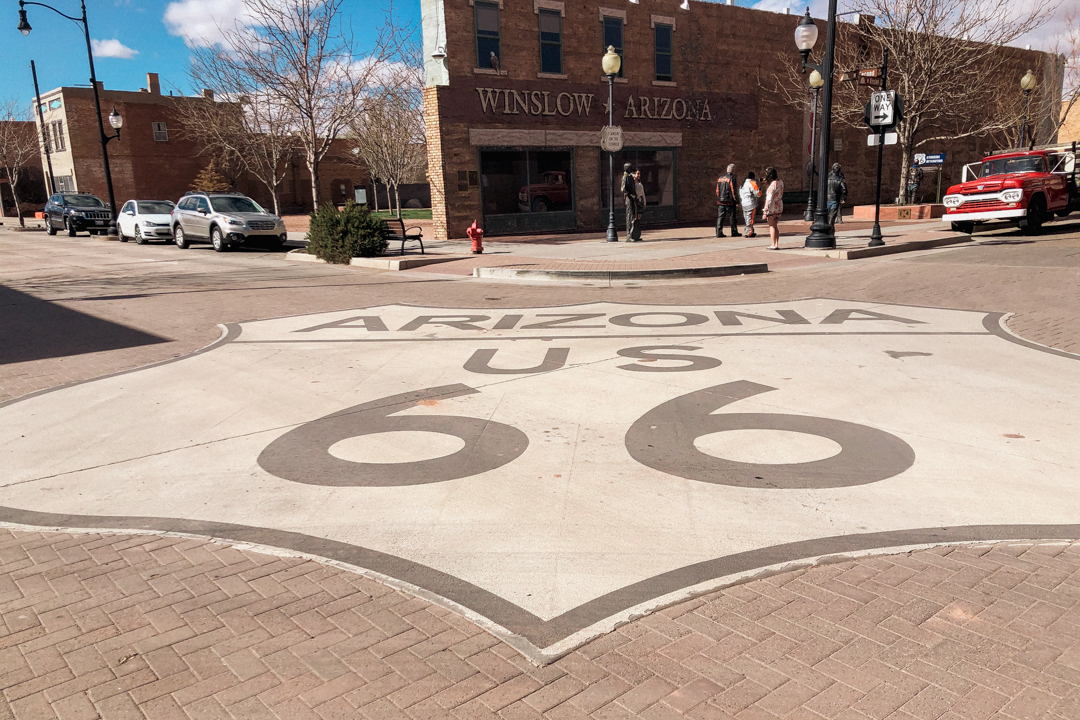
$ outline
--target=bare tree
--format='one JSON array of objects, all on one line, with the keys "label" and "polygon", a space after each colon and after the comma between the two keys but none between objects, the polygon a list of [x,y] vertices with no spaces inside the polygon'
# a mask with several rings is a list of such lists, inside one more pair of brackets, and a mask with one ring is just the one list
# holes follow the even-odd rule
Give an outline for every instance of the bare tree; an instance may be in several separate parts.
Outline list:
[{"label": "bare tree", "polygon": [[377,202],[377,178],[386,184],[388,192],[393,189],[397,218],[401,218],[401,208],[399,186],[424,175],[426,166],[426,148],[421,86],[421,69],[418,65],[401,63],[388,69],[384,86],[378,94],[368,99],[364,111],[352,128],[351,140],[372,176]]},{"label": "bare tree", "polygon": [[407,34],[394,24],[392,5],[378,31],[373,50],[360,60],[357,44],[342,17],[343,0],[244,0],[245,21],[230,29],[223,29],[224,45],[195,51],[193,75],[214,76],[205,70],[214,66],[228,67],[228,76],[244,78],[245,83],[269,100],[269,107],[286,114],[290,120],[310,174],[313,203],[317,207],[321,201],[319,166],[334,140],[339,137],[362,110],[365,97],[370,88],[379,84],[379,75],[398,54]]},{"label": "bare tree", "polygon": [[10,100],[0,104],[0,164],[5,174],[14,199],[16,212],[21,226],[25,226],[18,190],[19,182],[35,159],[40,157],[40,140],[34,123],[27,112],[23,110],[17,101]]},{"label": "bare tree", "polygon": [[[888,85],[904,98],[904,119],[895,129],[902,152],[898,196],[906,202],[908,177],[912,156],[918,148],[938,142],[966,137],[982,137],[1004,133],[1018,126],[1020,117],[1011,103],[1003,103],[1003,98],[1018,96],[1015,51],[1003,47],[1046,23],[1056,6],[1056,0],[1033,0],[1022,5],[989,0],[853,0],[852,8],[876,20],[840,26],[835,61],[838,69],[851,70],[879,65],[884,47],[890,50]],[[835,84],[833,120],[864,129],[863,108],[869,97],[854,83]],[[782,101],[800,105],[806,104],[806,81],[788,55],[788,72],[771,80]]]},{"label": "bare tree", "polygon": [[[233,168],[248,172],[266,187],[271,196],[275,214],[280,214],[279,190],[288,170],[287,162],[299,145],[290,115],[259,89],[244,86],[242,78],[231,78],[226,74],[231,67],[199,63],[193,67],[193,80],[198,84],[230,88],[230,96],[238,99],[234,102],[219,102],[207,97],[177,104],[182,134],[202,145],[203,152],[222,158],[224,173]],[[235,186],[235,178],[229,178]],[[195,71],[206,74],[195,75]],[[218,82],[208,82],[212,78]]]}]

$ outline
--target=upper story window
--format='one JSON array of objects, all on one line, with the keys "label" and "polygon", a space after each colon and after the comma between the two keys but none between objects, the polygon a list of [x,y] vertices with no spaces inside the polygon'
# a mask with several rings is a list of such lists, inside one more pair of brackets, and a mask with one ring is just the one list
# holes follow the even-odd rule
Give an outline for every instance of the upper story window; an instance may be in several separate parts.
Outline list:
[{"label": "upper story window", "polygon": [[673,25],[657,23],[654,27],[655,69],[655,81],[674,82],[673,71]]},{"label": "upper story window", "polygon": [[562,68],[561,14],[558,10],[538,9],[540,39],[541,73],[562,74]]},{"label": "upper story window", "polygon": [[46,133],[51,136],[52,143],[51,152],[61,152],[66,150],[66,142],[63,127],[63,121],[60,120],[50,123],[51,133]]},{"label": "upper story window", "polygon": [[474,5],[474,11],[476,31],[477,63],[477,68],[496,68],[497,63],[492,62],[493,57],[501,61],[499,15],[499,5],[495,2],[483,2],[477,0]]},{"label": "upper story window", "polygon": [[603,19],[603,37],[604,39],[602,51],[606,53],[608,46],[613,46],[616,53],[624,60],[616,77],[623,77],[625,68],[625,59],[623,56],[623,36],[624,20],[620,17],[605,16]]},{"label": "upper story window", "polygon": [[152,124],[154,140],[157,142],[168,142],[169,139],[168,134],[167,123],[163,122],[154,122]]}]

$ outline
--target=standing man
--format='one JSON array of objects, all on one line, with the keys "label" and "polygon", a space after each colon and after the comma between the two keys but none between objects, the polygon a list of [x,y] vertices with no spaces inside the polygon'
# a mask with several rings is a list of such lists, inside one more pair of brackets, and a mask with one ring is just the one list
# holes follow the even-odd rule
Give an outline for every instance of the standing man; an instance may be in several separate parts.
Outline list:
[{"label": "standing man", "polygon": [[724,237],[723,227],[730,217],[731,237],[741,237],[737,225],[736,210],[738,191],[734,173],[735,164],[728,164],[726,173],[718,178],[716,191],[718,210],[718,216],[716,230],[716,238]]},{"label": "standing man", "polygon": [[828,178],[827,191],[827,205],[829,224],[835,227],[837,219],[840,214],[840,207],[846,201],[847,193],[847,187],[840,163],[835,163],[832,167]]},{"label": "standing man", "polygon": [[642,241],[640,223],[646,203],[644,187],[641,181],[641,171],[639,169],[634,171],[633,175],[635,183],[635,194],[637,202],[637,222],[635,223],[634,234],[627,237],[627,242],[638,242]]},{"label": "standing man", "polygon": [[636,188],[636,179],[631,171],[632,165],[627,162],[624,166],[624,172],[621,182],[621,191],[624,197],[627,241],[632,241],[636,238],[640,240],[640,231],[638,227],[638,218],[639,212]]}]

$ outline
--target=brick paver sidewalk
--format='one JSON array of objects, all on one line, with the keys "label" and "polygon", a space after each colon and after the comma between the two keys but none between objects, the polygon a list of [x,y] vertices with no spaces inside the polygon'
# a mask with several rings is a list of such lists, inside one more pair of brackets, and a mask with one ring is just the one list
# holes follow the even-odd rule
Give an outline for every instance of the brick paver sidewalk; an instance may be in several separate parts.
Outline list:
[{"label": "brick paver sidewalk", "polygon": [[862,559],[780,574],[688,601],[629,624],[540,669],[463,617],[358,575],[305,559],[275,557],[200,540],[146,535],[78,535],[0,531],[0,685],[2,718],[279,718],[293,720],[312,718],[630,718],[908,720],[1076,720],[1080,712],[1080,545],[1073,543],[943,547],[903,555]]}]

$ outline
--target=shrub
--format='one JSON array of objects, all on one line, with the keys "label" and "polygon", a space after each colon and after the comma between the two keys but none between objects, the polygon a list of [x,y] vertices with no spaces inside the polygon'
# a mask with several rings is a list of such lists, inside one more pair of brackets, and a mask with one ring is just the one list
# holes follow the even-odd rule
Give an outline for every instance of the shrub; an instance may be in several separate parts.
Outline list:
[{"label": "shrub", "polygon": [[373,216],[365,207],[350,201],[340,211],[331,205],[324,205],[310,214],[307,251],[328,263],[347,264],[352,257],[373,257],[382,254],[388,246],[386,237],[389,232],[386,222]]}]

